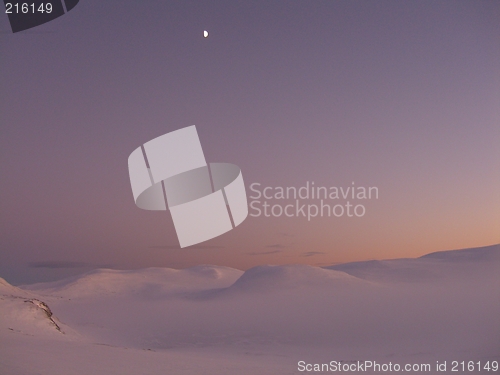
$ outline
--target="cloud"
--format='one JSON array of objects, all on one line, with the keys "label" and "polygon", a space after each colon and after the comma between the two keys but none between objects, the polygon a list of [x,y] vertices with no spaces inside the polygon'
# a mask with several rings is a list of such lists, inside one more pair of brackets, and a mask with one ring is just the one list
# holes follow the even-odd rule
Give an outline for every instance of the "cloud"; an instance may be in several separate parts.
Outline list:
[{"label": "cloud", "polygon": [[281,250],[271,250],[273,251],[261,252],[255,252],[245,253],[248,255],[253,255],[251,256],[260,255],[270,255],[279,253],[284,252]]},{"label": "cloud", "polygon": [[72,261],[40,261],[36,262],[31,262],[27,265],[32,268],[46,268],[53,269],[74,268],[110,268],[110,265],[99,265],[82,262]]},{"label": "cloud", "polygon": [[287,247],[287,246],[280,244],[271,244],[273,245],[268,245],[265,247],[274,248],[283,248]]},{"label": "cloud", "polygon": [[322,255],[327,253],[322,252],[312,251],[309,252],[306,252],[301,254],[302,257],[309,257],[317,255]]},{"label": "cloud", "polygon": [[[179,245],[160,245],[156,246],[149,246],[150,249],[156,249],[175,250],[181,250],[181,249]],[[196,245],[194,246],[190,246],[186,248],[188,249],[214,249],[225,248],[225,246],[207,245]]]}]

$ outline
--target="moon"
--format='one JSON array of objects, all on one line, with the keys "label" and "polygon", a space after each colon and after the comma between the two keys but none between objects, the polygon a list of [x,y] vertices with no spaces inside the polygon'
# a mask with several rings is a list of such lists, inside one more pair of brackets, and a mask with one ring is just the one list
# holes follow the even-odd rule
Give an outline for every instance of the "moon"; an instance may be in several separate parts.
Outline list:
[{"label": "moon", "polygon": [[208,38],[209,34],[210,33],[206,30],[204,30],[203,33],[204,38]]}]

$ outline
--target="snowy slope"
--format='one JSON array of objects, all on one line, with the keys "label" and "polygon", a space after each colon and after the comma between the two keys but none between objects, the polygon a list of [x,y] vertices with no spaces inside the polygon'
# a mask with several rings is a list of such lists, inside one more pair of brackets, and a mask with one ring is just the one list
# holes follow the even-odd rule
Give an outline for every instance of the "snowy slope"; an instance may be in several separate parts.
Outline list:
[{"label": "snowy slope", "polygon": [[491,277],[498,273],[500,260],[500,245],[495,245],[480,248],[437,252],[414,259],[375,260],[349,263],[326,267],[332,270],[342,271],[359,278],[372,281],[385,282],[406,282],[425,283],[449,279],[453,282],[464,281],[468,283]]},{"label": "snowy slope", "polygon": [[[500,360],[500,245],[491,247],[434,253],[420,258],[350,263],[326,268],[299,265],[289,266],[258,266],[244,272],[225,267],[201,266],[185,270],[153,268],[133,271],[97,270],[77,278],[16,288],[0,279],[0,374],[214,374],[298,374],[297,361],[317,362],[367,360],[404,363],[433,363],[437,360]],[[62,332],[54,328],[41,308],[25,300],[39,301],[49,306]]]},{"label": "snowy slope", "polygon": [[93,297],[114,294],[136,294],[161,297],[170,294],[226,287],[234,283],[244,272],[227,267],[203,265],[181,270],[162,268],[150,268],[138,270],[123,270],[101,269],[91,271],[81,276],[75,277],[54,282],[36,284],[25,286],[25,289],[42,293],[75,298],[89,296]]}]

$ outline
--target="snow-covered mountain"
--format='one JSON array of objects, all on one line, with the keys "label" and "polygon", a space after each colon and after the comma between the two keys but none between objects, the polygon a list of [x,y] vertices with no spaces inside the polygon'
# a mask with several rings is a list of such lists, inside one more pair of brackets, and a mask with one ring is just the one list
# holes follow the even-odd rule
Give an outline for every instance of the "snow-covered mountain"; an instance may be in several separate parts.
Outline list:
[{"label": "snow-covered mountain", "polygon": [[361,279],[382,282],[405,282],[426,283],[439,280],[449,279],[454,282],[466,281],[473,282],[484,277],[488,278],[498,273],[500,260],[500,245],[493,245],[479,248],[436,252],[414,259],[377,260],[347,263],[328,267],[328,269],[342,271]]},{"label": "snow-covered mountain", "polygon": [[80,276],[54,282],[15,287],[0,278],[0,374],[190,374],[298,374],[298,361],[309,363],[367,360],[383,363],[430,363],[435,366],[436,361],[498,361],[500,357],[500,244],[489,247],[433,253],[419,258],[358,262],[323,268],[301,265],[255,267],[244,272],[230,268],[206,265],[183,270],[156,268],[128,271],[101,269]]}]

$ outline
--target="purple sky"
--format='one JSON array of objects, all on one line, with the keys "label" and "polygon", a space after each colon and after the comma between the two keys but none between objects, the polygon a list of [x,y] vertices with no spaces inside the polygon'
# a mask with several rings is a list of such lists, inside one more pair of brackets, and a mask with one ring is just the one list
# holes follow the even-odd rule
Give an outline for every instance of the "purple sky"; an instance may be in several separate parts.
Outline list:
[{"label": "purple sky", "polygon": [[[54,279],[97,267],[130,268],[161,266],[180,268],[206,263],[245,269],[258,264],[309,263],[317,266],[356,260],[419,256],[434,251],[500,243],[500,1],[428,1],[222,2],[110,1],[82,0],[69,14],[36,28],[11,35],[6,15],[0,18],[1,78],[0,125],[0,276],[14,283]],[[366,215],[361,218],[276,218],[250,217],[233,231],[193,248],[180,249],[169,213],[144,211],[134,205],[127,169],[127,157],[138,145],[163,134],[195,123],[208,162],[231,162],[241,167],[246,186],[258,181],[263,186],[304,186],[307,180],[323,186],[378,186],[380,199],[365,201]],[[203,38],[203,30],[210,31],[210,38]]]}]

